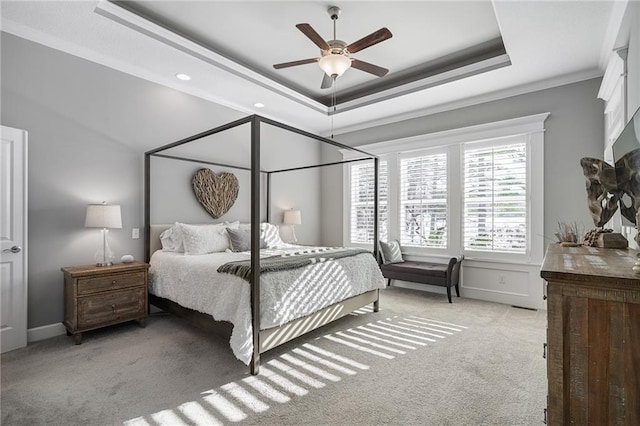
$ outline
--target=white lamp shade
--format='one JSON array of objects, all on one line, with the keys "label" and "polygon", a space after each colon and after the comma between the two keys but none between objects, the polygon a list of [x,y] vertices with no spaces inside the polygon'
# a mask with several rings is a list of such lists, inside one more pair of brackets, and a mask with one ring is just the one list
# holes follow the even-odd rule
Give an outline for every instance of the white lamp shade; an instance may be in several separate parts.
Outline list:
[{"label": "white lamp shade", "polygon": [[284,219],[283,223],[287,225],[297,225],[301,224],[301,214],[300,210],[289,210],[284,212]]},{"label": "white lamp shade", "polygon": [[336,78],[342,75],[351,65],[351,60],[347,57],[341,54],[328,54],[320,59],[319,64],[320,68],[329,76],[333,78]]},{"label": "white lamp shade", "polygon": [[121,213],[120,205],[93,204],[87,206],[85,221],[85,227],[110,228],[122,228]]}]

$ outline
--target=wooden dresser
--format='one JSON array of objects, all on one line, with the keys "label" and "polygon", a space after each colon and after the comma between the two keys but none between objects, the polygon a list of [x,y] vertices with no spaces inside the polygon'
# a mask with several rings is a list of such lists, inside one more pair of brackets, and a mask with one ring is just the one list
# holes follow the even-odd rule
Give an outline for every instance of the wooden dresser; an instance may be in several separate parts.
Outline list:
[{"label": "wooden dresser", "polygon": [[636,250],[583,247],[563,247],[554,243],[548,247],[540,274],[547,282],[548,309],[547,352],[548,403],[547,419],[549,425],[640,425],[640,275],[631,271],[636,259]]},{"label": "wooden dresser", "polygon": [[147,300],[148,264],[139,262],[118,264],[104,267],[90,266],[66,267],[61,269],[64,273],[64,296],[65,318],[63,323],[67,330],[67,335],[74,335],[76,345],[82,342],[82,332],[114,324],[137,319],[144,328],[147,314]]}]

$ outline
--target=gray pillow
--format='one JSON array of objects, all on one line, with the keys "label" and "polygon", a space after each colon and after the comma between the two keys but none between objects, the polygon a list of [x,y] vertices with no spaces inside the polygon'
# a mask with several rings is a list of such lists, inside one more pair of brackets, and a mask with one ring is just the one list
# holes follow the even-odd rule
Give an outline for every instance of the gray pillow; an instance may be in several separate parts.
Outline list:
[{"label": "gray pillow", "polygon": [[[251,234],[250,229],[238,229],[238,230],[227,228],[227,234],[228,232],[231,248],[231,250],[235,252],[248,251],[251,249]],[[262,237],[260,240],[260,249],[268,248],[267,247],[266,243]]]},{"label": "gray pillow", "polygon": [[399,263],[404,262],[401,251],[399,242],[394,240],[388,243],[379,240],[380,249],[382,254],[382,259],[384,264]]}]

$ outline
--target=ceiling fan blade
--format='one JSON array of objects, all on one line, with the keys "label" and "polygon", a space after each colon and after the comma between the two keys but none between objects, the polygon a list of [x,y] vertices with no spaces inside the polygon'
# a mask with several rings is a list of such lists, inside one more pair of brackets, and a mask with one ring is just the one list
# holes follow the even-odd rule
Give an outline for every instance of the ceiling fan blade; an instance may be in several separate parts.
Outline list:
[{"label": "ceiling fan blade", "polygon": [[351,67],[373,74],[379,77],[385,76],[389,71],[388,69],[366,62],[356,59],[352,59]]},{"label": "ceiling fan blade", "polygon": [[333,83],[333,79],[325,73],[323,73],[323,78],[321,86],[321,89],[324,89],[331,88],[331,87]]},{"label": "ceiling fan blade", "polygon": [[368,35],[357,41],[352,43],[346,47],[349,53],[354,53],[369,47],[386,40],[392,37],[392,33],[385,27],[384,27]]},{"label": "ceiling fan blade", "polygon": [[304,34],[315,44],[322,50],[328,50],[331,48],[326,41],[307,23],[302,23],[295,26]]},{"label": "ceiling fan blade", "polygon": [[276,69],[286,68],[289,67],[301,65],[317,62],[319,58],[310,58],[308,59],[300,60],[289,62],[277,64],[275,64],[272,66]]}]

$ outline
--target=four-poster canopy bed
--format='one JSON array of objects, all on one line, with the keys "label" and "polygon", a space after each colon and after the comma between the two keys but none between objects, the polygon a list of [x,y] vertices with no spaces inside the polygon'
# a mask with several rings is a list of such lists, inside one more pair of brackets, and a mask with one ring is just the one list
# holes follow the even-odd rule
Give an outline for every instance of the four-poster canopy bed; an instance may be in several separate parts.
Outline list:
[{"label": "four-poster canopy bed", "polygon": [[[160,244],[160,234],[172,225],[160,225],[151,223],[151,176],[152,158],[157,157],[171,160],[184,161],[246,171],[250,171],[250,223],[247,227],[250,234],[250,258],[246,275],[249,282],[250,320],[250,341],[244,343],[245,359],[237,355],[243,350],[234,348],[232,334],[232,347],[237,357],[250,365],[251,374],[258,374],[261,353],[350,313],[372,302],[374,311],[378,311],[379,289],[386,287],[378,266],[378,177],[379,161],[378,157],[357,149],[257,115],[252,115],[158,148],[145,153],[145,260],[151,263],[150,278],[150,291],[161,293],[159,284],[153,287],[155,261],[160,272],[160,260],[165,258],[172,263],[166,275],[170,277],[177,267],[177,258],[198,258],[202,256],[178,256],[174,253],[164,253]],[[261,178],[266,176],[266,221],[271,222],[271,175],[366,160],[374,162],[373,254],[352,252],[339,259],[336,251],[323,252],[326,248],[311,249],[300,255],[300,246],[267,252],[268,257],[261,258]],[[329,302],[310,313],[310,307],[305,306],[298,309],[303,315],[291,314],[285,318],[286,322],[267,319],[282,304],[278,302],[265,308],[261,285],[261,264],[267,264],[277,257],[291,256],[295,250],[297,256],[310,258],[312,262],[332,262],[341,272],[340,285],[348,284],[348,290],[340,289],[338,294],[325,295]],[[283,168],[274,170],[263,170],[261,162],[261,124],[266,124],[344,150],[357,151],[363,158],[351,160]],[[250,167],[174,155],[167,155],[165,151],[245,125],[250,126]],[[290,284],[275,279],[281,275],[286,279],[294,279],[309,272],[300,273],[296,271],[266,272],[262,281],[271,286],[277,281],[282,287]],[[240,291],[248,286],[235,283],[237,277],[228,274],[223,279],[224,291]],[[176,304],[160,295],[150,294],[150,300],[164,308]],[[198,302],[207,297],[194,297],[198,299],[193,306],[180,307],[206,312]],[[276,293],[281,290],[265,287],[266,293]],[[227,320],[207,312],[217,320]],[[304,296],[311,300],[318,295]],[[189,272],[180,272],[182,277]],[[236,323],[233,328],[241,328]],[[317,266],[311,265],[307,269]]]}]

